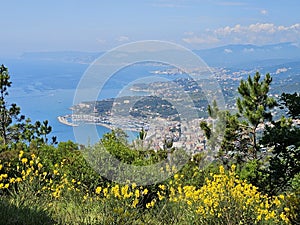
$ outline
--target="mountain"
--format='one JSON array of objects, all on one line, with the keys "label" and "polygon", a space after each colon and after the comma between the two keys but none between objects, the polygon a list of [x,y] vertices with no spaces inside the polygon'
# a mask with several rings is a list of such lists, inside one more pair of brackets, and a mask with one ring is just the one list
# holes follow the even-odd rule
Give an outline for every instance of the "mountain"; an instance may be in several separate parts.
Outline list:
[{"label": "mountain", "polygon": [[83,64],[90,63],[104,53],[100,52],[101,53],[93,52],[89,52],[69,51],[55,51],[53,52],[28,52],[24,53],[21,57],[21,59],[36,60],[58,61],[60,62],[81,63]]},{"label": "mountain", "polygon": [[[236,45],[227,45],[225,46],[207,49],[196,50],[192,51],[199,56],[210,66],[229,67],[233,66],[248,67],[269,65],[269,66],[291,62],[296,61],[300,61],[300,47],[293,43],[281,43],[277,44],[259,46],[249,44],[243,45],[244,44]],[[103,52],[89,52],[67,51],[61,52],[31,52],[25,53],[20,57],[24,59],[45,60],[52,61],[79,63],[87,64],[90,63],[103,54]],[[173,54],[169,52],[162,52],[162,54]]]},{"label": "mountain", "polygon": [[193,51],[204,60],[208,65],[213,66],[223,66],[227,67],[230,66],[247,65],[253,67],[253,65],[259,66],[260,65],[265,65],[265,63],[272,64],[272,63],[279,64],[296,61],[300,61],[300,48],[296,44],[290,43],[278,43],[280,44],[265,45],[261,46],[253,45],[229,45],[210,49],[196,50]]}]

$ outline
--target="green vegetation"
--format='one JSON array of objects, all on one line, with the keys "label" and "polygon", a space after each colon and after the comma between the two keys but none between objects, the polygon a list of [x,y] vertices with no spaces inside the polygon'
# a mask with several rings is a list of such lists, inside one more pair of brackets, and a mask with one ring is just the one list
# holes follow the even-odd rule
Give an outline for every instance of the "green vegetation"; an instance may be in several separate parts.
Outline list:
[{"label": "green vegetation", "polygon": [[[31,123],[30,119],[20,116],[20,108],[14,104],[9,105],[6,100],[11,83],[7,68],[2,65],[0,73],[0,111],[0,132],[1,136],[0,165],[0,224],[155,224],[300,224],[300,127],[293,124],[292,118],[299,118],[299,94],[284,94],[278,103],[268,95],[272,79],[268,74],[261,82],[259,73],[241,82],[239,89],[240,97],[237,101],[237,113],[219,110],[215,103],[207,108],[214,123],[204,122],[200,125],[204,131],[208,140],[208,148],[217,152],[216,160],[206,167],[201,167],[206,154],[202,153],[190,157],[182,168],[176,168],[177,163],[168,159],[168,153],[184,157],[184,150],[173,148],[172,143],[166,141],[165,148],[158,151],[151,150],[144,142],[147,132],[143,129],[133,144],[127,143],[126,134],[121,130],[114,130],[107,134],[95,145],[82,147],[70,141],[57,143],[54,137],[50,143],[48,137],[52,130],[47,121]],[[122,172],[124,177],[133,177],[122,183],[113,182],[100,175],[102,171],[93,169],[98,165],[105,165],[105,173],[109,172],[112,178],[118,173]],[[141,186],[132,181],[135,178],[153,180],[161,176],[169,177],[163,181]],[[288,117],[283,117],[277,121],[272,118],[272,111],[276,106],[286,109]],[[121,171],[113,159],[128,165],[136,166],[136,171]],[[162,162],[160,171],[143,171],[144,167]]]}]

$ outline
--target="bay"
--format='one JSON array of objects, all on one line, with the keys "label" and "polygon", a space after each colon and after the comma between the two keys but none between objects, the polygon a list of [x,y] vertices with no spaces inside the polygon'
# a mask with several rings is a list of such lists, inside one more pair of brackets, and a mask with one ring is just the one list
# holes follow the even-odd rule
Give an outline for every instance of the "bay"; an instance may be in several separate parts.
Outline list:
[{"label": "bay", "polygon": [[[89,65],[85,64],[56,61],[32,59],[31,60],[21,58],[17,59],[0,59],[2,64],[8,67],[12,82],[12,86],[9,90],[8,102],[16,104],[21,107],[21,113],[27,117],[31,118],[32,122],[38,121],[48,120],[52,130],[51,135],[57,137],[59,141],[79,141],[74,136],[73,127],[62,124],[56,119],[59,116],[71,114],[70,108],[73,104],[73,98],[78,84],[85,71]],[[159,66],[147,65],[140,65],[138,66],[128,67],[113,75],[102,91],[98,99],[112,98],[118,96],[120,89],[125,85],[139,78],[143,77],[152,76],[151,71],[161,69]],[[96,126],[97,133],[97,137],[86,138],[86,140],[80,140],[81,144],[92,144],[96,142],[106,133],[110,131],[107,127]],[[95,129],[93,124],[86,124],[80,128],[84,132],[88,132]],[[131,140],[136,139],[137,133],[135,132],[127,132]],[[127,90],[126,95],[135,94]]]}]

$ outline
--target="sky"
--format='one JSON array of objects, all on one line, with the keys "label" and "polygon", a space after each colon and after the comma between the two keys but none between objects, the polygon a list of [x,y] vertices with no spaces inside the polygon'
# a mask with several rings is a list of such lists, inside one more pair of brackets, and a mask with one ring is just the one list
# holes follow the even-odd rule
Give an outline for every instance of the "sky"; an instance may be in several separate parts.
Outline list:
[{"label": "sky", "polygon": [[55,51],[79,51],[98,52],[105,51],[126,43],[144,40],[158,40],[174,42],[191,49],[200,49],[209,48],[231,44],[250,44],[261,45],[285,42],[292,42],[298,44],[300,40],[300,0],[294,0],[172,0],[65,0],[29,0],[23,1],[17,0],[1,1],[0,25],[1,29],[0,42],[0,56],[16,56],[26,52]]}]

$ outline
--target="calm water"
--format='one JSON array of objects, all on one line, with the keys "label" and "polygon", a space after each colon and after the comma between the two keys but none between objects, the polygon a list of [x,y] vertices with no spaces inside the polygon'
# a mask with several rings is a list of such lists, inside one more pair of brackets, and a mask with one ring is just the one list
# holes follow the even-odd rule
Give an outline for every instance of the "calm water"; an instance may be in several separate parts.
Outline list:
[{"label": "calm water", "polygon": [[[68,109],[73,105],[73,98],[77,85],[88,66],[82,64],[47,61],[16,59],[1,59],[1,63],[8,67],[12,82],[12,86],[9,91],[9,101],[17,103],[21,108],[22,113],[34,121],[38,120],[42,121],[47,119],[50,123],[53,129],[52,135],[57,137],[59,141],[75,140],[72,127],[67,126],[58,122],[57,116],[69,114],[72,112]],[[137,65],[120,71],[110,80],[99,98],[101,99],[115,97],[124,84],[141,77],[146,76],[154,75],[149,72],[160,68],[144,65]],[[104,134],[110,131],[108,129],[97,125],[98,137],[93,137],[89,140],[81,141],[87,143],[87,142],[94,143]],[[87,132],[91,129],[93,129],[93,125],[85,125],[83,130]],[[136,133],[129,132],[131,139],[136,138]]]}]

